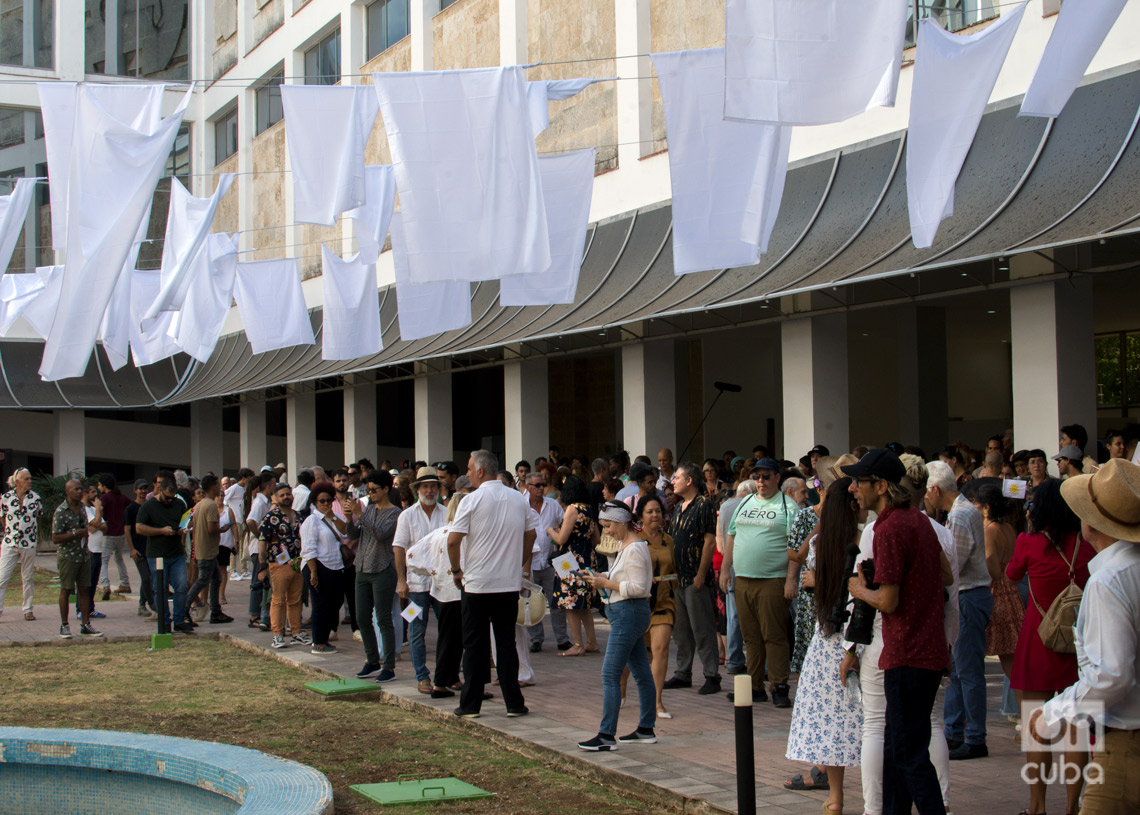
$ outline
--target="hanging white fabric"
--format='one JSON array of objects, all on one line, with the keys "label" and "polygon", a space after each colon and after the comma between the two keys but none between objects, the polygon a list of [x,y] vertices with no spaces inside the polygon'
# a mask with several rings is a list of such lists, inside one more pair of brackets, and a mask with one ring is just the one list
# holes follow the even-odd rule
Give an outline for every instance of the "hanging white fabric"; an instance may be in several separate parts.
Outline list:
[{"label": "hanging white fabric", "polygon": [[112,369],[116,371],[126,365],[130,348],[131,288],[139,252],[148,232],[152,208],[148,206],[137,228],[134,240],[109,302],[100,327],[99,339]]},{"label": "hanging white fabric", "polygon": [[333,226],[341,213],[364,204],[364,153],[379,107],[375,93],[365,86],[340,86],[285,84],[281,86],[282,107],[286,126],[286,138],[294,188],[294,218],[295,222]]},{"label": "hanging white fabric", "polygon": [[129,331],[131,356],[135,367],[149,365],[171,357],[180,350],[176,341],[167,333],[173,319],[173,312],[163,312],[155,319],[144,320],[144,316],[159,294],[162,287],[161,270],[135,270],[131,274]]},{"label": "hanging white fabric", "polygon": [[220,338],[226,317],[232,305],[237,263],[238,240],[236,234],[215,233],[208,236],[204,251],[198,253],[192,264],[190,285],[182,309],[173,313],[166,333],[173,338],[180,349],[202,363],[207,362]]},{"label": "hanging white fabric", "polygon": [[165,165],[192,92],[191,86],[171,116],[161,118],[164,85],[84,85],[77,89],[74,132],[85,136],[73,140],[66,199],[69,210],[64,280],[53,328],[47,339],[39,375],[46,381],[81,376],[85,371],[106,309],[142,218],[151,203],[157,180]]},{"label": "hanging white fabric", "polygon": [[37,82],[44,131],[45,147],[48,171],[49,196],[51,201],[52,243],[56,251],[64,251],[67,238],[67,194],[75,116],[75,102],[78,85],[73,82]]},{"label": "hanging white fabric", "polygon": [[234,295],[253,353],[262,353],[287,347],[315,344],[315,336],[306,306],[296,258],[243,262],[238,263]]},{"label": "hanging white fabric", "polygon": [[396,212],[392,218],[390,228],[397,300],[397,315],[401,340],[408,341],[436,335],[447,331],[464,327],[471,324],[470,284],[466,281],[452,281],[422,284],[415,284],[410,281],[403,225],[403,212]]},{"label": "hanging white fabric", "polygon": [[475,281],[546,270],[550,264],[549,240],[536,151],[522,67],[506,67],[436,72],[396,72],[372,74],[388,137],[401,203],[410,282],[422,283],[456,280]]},{"label": "hanging white fabric", "polygon": [[566,100],[576,95],[590,85],[605,80],[601,79],[574,78],[572,79],[527,81],[526,89],[528,107],[535,137],[549,127],[549,102]]},{"label": "hanging white fabric", "polygon": [[724,87],[724,48],[652,54],[664,104],[672,196],[674,270],[676,274],[753,265],[766,250],[779,208],[786,176],[791,128],[751,122],[726,121],[723,117]]},{"label": "hanging white fabric", "polygon": [[324,296],[322,331],[322,360],[348,360],[375,354],[383,349],[379,316],[379,301],[375,265],[363,261],[361,252],[347,259],[342,259],[322,243],[322,284]]},{"label": "hanging white fabric", "polygon": [[548,305],[574,302],[584,252],[593,188],[596,149],[590,149],[560,155],[539,157],[539,163],[548,224],[552,262],[550,268],[543,272],[505,277],[500,282],[500,305],[505,306]]},{"label": "hanging white fabric", "polygon": [[902,0],[873,0],[867,3],[850,0],[725,0],[725,118],[789,125],[812,125],[843,121],[876,106],[894,107],[905,34],[907,3]]},{"label": "hanging white fabric", "polygon": [[391,165],[370,165],[365,167],[365,203],[361,206],[345,212],[345,216],[353,221],[353,227],[361,260],[368,264],[375,264],[380,255],[387,236],[396,198],[396,185],[395,176]]},{"label": "hanging white fabric", "polygon": [[1019,116],[1055,117],[1059,115],[1125,6],[1126,0],[1065,0],[1021,106]]},{"label": "hanging white fabric", "polygon": [[43,291],[45,287],[44,279],[40,275],[34,274],[6,274],[0,277],[0,336],[6,335],[11,329],[16,320],[23,314],[25,310]]},{"label": "hanging white fabric", "polygon": [[190,282],[190,270],[196,256],[202,251],[213,222],[220,201],[231,187],[235,177],[234,173],[224,173],[218,176],[218,182],[213,194],[205,198],[194,197],[176,177],[170,180],[169,208],[161,261],[160,290],[142,317],[147,320],[155,318],[162,312],[176,311],[182,307]]},{"label": "hanging white fabric", "polygon": [[7,196],[0,196],[0,276],[4,275],[7,269],[16,245],[22,233],[36,183],[35,179],[19,178],[11,191]]},{"label": "hanging white fabric", "polygon": [[41,338],[46,340],[51,330],[58,304],[63,282],[64,268],[61,264],[53,266],[37,267],[36,274],[44,284],[42,289],[25,305],[22,315],[34,332]]},{"label": "hanging white fabric", "polygon": [[908,130],[906,160],[908,205],[913,244],[918,248],[931,247],[941,219],[952,214],[954,187],[1025,9],[1024,2],[981,32],[966,36],[952,34],[942,29],[931,19],[923,19],[919,28]]}]

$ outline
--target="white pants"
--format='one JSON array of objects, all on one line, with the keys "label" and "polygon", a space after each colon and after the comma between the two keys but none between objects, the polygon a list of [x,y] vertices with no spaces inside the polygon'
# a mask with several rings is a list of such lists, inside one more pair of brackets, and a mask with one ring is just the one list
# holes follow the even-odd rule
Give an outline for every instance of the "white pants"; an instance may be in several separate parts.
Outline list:
[{"label": "white pants", "polygon": [[[519,669],[518,682],[523,683],[533,683],[535,675],[530,660],[530,640],[527,627],[520,625],[516,623],[515,639],[516,651],[518,657]],[[492,654],[497,666],[498,661],[494,635],[491,639]]]},{"label": "white pants", "polygon": [[99,587],[109,588],[111,563],[112,558],[118,571],[119,579],[118,586],[129,588],[130,584],[130,579],[126,564],[125,557],[129,557],[129,551],[126,536],[105,536],[103,544],[103,555]]},{"label": "white pants", "polygon": [[[886,706],[884,687],[884,672],[878,667],[882,646],[881,614],[876,614],[873,643],[865,649],[860,665],[860,685],[864,717],[861,759],[862,789],[865,815],[883,815],[883,762]],[[931,737],[929,752],[939,780],[944,804],[949,808],[949,753],[938,711],[939,705],[934,705],[931,715]]]},{"label": "white pants", "polygon": [[3,603],[8,584],[18,565],[21,573],[23,610],[25,613],[32,612],[34,599],[34,565],[36,552],[34,548],[23,548],[4,546],[0,548],[0,614],[3,610]]}]

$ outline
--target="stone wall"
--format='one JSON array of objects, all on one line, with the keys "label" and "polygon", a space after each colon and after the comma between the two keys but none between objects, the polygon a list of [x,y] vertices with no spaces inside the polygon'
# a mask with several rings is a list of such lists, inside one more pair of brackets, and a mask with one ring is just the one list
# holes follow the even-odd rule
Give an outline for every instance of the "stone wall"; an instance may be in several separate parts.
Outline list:
[{"label": "stone wall", "polygon": [[[651,0],[652,51],[656,53],[717,47],[724,45],[724,0]],[[656,80],[652,83],[653,91],[652,125],[654,144],[646,146],[645,154],[665,149],[665,121],[659,86]]]},{"label": "stone wall", "polygon": [[[360,70],[360,74],[369,74],[373,72],[411,71],[411,37],[407,36],[364,64]],[[391,164],[391,154],[382,120],[382,116],[378,116],[371,136],[366,146],[365,157],[365,164]],[[360,78],[363,84],[372,84],[371,76],[364,76]]]},{"label": "stone wall", "polygon": [[[212,232],[224,232],[231,233],[240,230],[239,196],[239,188],[241,181],[240,176],[235,179],[229,192],[222,198],[216,211],[212,227]],[[238,171],[238,157],[236,153],[218,164],[214,169],[214,174],[211,179],[210,188],[211,195],[217,188],[219,177],[222,173]]]},{"label": "stone wall", "polygon": [[238,57],[237,20],[238,11],[237,0],[214,0],[214,45],[212,61],[212,74],[214,78],[220,77],[236,64]]},{"label": "stone wall", "polygon": [[283,119],[254,138],[252,144],[252,184],[253,230],[252,244],[259,250],[252,255],[252,260],[284,258],[286,241],[285,218],[285,176],[282,170],[286,167],[285,124]]},{"label": "stone wall", "polygon": [[253,33],[253,38],[250,51],[257,47],[263,40],[275,31],[283,24],[284,18],[285,0],[256,0],[257,9],[252,17]]},{"label": "stone wall", "polygon": [[497,66],[499,62],[499,27],[498,0],[460,0],[433,17],[433,54],[435,70],[446,70]]}]

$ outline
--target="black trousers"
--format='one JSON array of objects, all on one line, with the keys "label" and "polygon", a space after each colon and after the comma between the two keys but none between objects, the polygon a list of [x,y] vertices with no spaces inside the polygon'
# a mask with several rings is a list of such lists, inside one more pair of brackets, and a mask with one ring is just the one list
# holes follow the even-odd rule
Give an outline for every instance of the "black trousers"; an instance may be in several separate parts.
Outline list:
[{"label": "black trousers", "polygon": [[458,682],[463,651],[463,633],[461,600],[438,604],[436,615],[437,621],[437,637],[434,685],[440,688],[447,688]]},{"label": "black trousers", "polygon": [[188,592],[188,604],[193,602],[198,596],[201,590],[208,587],[208,603],[213,615],[218,615],[222,614],[219,599],[219,592],[221,576],[221,571],[217,559],[198,560],[198,578]]},{"label": "black trousers", "polygon": [[524,707],[524,698],[518,683],[518,660],[515,641],[515,627],[518,603],[518,592],[490,593],[472,593],[463,591],[461,601],[463,640],[463,668],[465,679],[460,702],[463,709],[472,713],[480,710],[486,683],[490,674],[490,638],[489,627],[493,631],[498,659],[497,666],[500,685],[508,712]]},{"label": "black trousers", "polygon": [[884,670],[884,692],[886,700],[883,782],[883,815],[910,815],[913,802],[920,815],[944,815],[945,811],[937,775],[929,756],[929,743],[931,735],[931,713],[943,672],[904,666]]},{"label": "black trousers", "polygon": [[356,611],[356,595],[355,591],[356,579],[356,571],[354,565],[346,565],[343,571],[343,585],[349,589],[344,592],[344,600],[347,605],[349,613],[350,627],[353,632],[359,629]]},{"label": "black trousers", "polygon": [[[340,607],[343,601],[343,569],[331,570],[318,561],[311,561],[316,563],[318,574],[318,585],[314,587],[310,585],[310,595],[313,601],[312,622],[312,636],[314,645],[324,645],[328,643],[329,633],[336,628]],[[310,581],[310,564],[306,563],[305,581]]]}]

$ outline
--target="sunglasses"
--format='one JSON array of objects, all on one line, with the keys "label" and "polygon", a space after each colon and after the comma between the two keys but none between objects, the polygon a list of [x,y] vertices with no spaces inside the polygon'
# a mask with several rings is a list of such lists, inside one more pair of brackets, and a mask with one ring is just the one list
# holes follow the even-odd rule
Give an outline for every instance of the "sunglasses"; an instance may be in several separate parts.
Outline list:
[{"label": "sunglasses", "polygon": [[759,473],[756,477],[761,480],[768,480],[777,478],[778,474],[773,472],[763,472]]},{"label": "sunglasses", "polygon": [[332,500],[326,497],[322,497],[317,499],[313,502],[318,505],[323,504],[331,504]]}]

